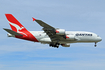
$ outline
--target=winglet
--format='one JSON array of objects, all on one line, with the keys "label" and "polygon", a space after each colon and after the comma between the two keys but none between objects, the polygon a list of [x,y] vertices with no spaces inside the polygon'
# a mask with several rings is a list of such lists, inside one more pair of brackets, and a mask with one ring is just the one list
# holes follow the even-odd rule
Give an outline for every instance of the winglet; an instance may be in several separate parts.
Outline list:
[{"label": "winglet", "polygon": [[37,20],[36,19],[32,17],[33,21]]}]

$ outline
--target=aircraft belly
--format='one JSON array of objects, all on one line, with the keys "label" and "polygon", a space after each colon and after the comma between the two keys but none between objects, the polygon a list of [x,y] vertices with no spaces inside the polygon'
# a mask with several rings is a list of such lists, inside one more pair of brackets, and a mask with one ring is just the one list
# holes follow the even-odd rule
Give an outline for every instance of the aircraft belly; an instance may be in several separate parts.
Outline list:
[{"label": "aircraft belly", "polygon": [[77,43],[78,42],[94,42],[95,41],[93,37],[78,37]]}]

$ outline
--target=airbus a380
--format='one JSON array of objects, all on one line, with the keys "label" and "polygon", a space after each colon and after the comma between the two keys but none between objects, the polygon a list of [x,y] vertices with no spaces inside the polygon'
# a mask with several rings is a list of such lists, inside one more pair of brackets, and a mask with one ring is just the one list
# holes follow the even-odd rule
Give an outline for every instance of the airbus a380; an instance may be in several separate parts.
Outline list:
[{"label": "airbus a380", "polygon": [[8,29],[4,28],[3,29],[8,32],[8,37],[13,37],[17,38],[31,41],[35,42],[39,42],[45,44],[49,44],[49,46],[58,48],[59,46],[60,45],[64,47],[70,47],[70,43],[95,43],[95,47],[96,47],[96,43],[101,41],[102,40],[101,37],[100,37],[96,34],[91,32],[79,31],[65,31],[65,29],[63,29],[55,28],[51,26],[40,20],[38,20],[34,18],[33,17],[33,21],[36,21],[39,25],[43,27],[42,30],[44,31],[28,31],[15,17],[11,14],[5,14],[6,17],[8,21],[11,28],[12,29]]}]

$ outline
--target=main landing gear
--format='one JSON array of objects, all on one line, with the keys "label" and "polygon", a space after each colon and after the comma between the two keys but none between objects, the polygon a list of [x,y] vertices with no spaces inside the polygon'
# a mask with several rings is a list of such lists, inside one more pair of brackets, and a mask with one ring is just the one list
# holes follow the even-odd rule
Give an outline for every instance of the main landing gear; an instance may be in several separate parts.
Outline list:
[{"label": "main landing gear", "polygon": [[54,47],[59,48],[59,45],[61,44],[57,43],[53,44],[55,43],[51,43],[48,45]]}]

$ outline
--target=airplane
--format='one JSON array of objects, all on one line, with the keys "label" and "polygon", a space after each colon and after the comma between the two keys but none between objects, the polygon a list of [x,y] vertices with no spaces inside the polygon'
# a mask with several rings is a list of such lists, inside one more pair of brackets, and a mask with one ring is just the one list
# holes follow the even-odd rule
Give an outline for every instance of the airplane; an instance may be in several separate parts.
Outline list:
[{"label": "airplane", "polygon": [[102,40],[101,37],[100,37],[96,34],[91,32],[81,31],[65,31],[65,29],[63,29],[55,28],[51,26],[40,20],[36,19],[32,17],[33,21],[36,21],[39,25],[43,27],[42,30],[44,31],[28,31],[15,17],[11,14],[5,14],[6,17],[8,21],[11,28],[12,29],[8,29],[4,28],[3,29],[8,32],[8,37],[14,37],[20,39],[31,41],[35,42],[39,42],[43,44],[49,44],[50,48],[51,47],[59,48],[59,44],[60,45],[64,47],[70,47],[70,44],[73,43],[95,43],[94,47],[95,45],[95,47],[97,46],[96,43],[100,42]]}]

